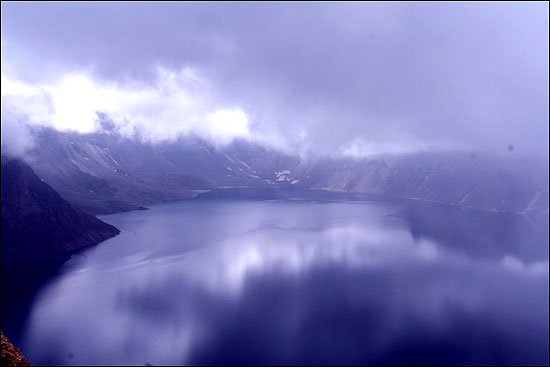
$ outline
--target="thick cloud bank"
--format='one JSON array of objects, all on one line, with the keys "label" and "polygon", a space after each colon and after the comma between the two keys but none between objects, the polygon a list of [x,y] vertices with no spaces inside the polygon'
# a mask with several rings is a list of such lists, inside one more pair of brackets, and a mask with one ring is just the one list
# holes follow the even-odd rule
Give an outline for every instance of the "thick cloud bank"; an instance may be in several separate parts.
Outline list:
[{"label": "thick cloud bank", "polygon": [[[265,142],[295,151],[361,156],[381,152],[404,152],[435,149],[469,149],[505,152],[512,143],[516,152],[548,156],[548,3],[291,3],[44,3],[2,3],[2,132],[9,133],[26,124],[40,124],[81,131],[95,131],[105,113],[124,134],[136,134],[154,141],[175,138],[178,134],[192,132],[223,144],[236,137]],[[28,141],[9,137],[19,150]]]}]

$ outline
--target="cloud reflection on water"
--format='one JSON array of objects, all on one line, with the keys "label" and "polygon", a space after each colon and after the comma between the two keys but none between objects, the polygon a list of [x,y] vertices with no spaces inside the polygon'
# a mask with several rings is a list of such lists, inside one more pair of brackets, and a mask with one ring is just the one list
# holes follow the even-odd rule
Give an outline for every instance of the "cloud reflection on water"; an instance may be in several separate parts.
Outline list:
[{"label": "cloud reflection on water", "polygon": [[[526,244],[503,244],[499,253],[492,244],[501,240],[494,230],[501,222],[490,219],[479,243],[488,246],[483,252],[462,249],[460,241],[475,240],[465,234],[429,232],[423,224],[431,210],[415,211],[415,222],[402,215],[403,206],[335,203],[218,201],[209,203],[185,202],[156,207],[147,212],[118,214],[109,218],[123,229],[123,234],[87,252],[87,257],[72,260],[64,274],[43,291],[32,312],[25,351],[38,363],[162,364],[298,363],[487,363],[544,362],[548,360],[548,256],[543,252],[522,251]],[[518,234],[510,239],[545,241],[522,233],[524,226],[507,217],[504,221]],[[455,219],[456,231],[471,227],[467,214],[464,223]],[[59,358],[73,352],[71,361]],[[203,246],[189,246],[185,243],[203,243]],[[477,222],[486,217],[471,215]],[[158,245],[150,246],[156,236]]]}]

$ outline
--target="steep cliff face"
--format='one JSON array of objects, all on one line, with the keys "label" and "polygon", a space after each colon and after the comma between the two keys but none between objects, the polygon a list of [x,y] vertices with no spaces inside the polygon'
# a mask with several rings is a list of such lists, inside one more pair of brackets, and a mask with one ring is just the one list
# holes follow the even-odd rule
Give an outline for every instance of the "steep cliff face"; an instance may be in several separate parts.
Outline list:
[{"label": "steep cliff face", "polygon": [[63,199],[47,184],[40,179],[27,164],[18,159],[2,157],[1,170],[1,243],[2,263],[27,262],[62,261],[68,259],[75,250],[101,242],[119,233],[118,229],[98,219],[75,208]]}]

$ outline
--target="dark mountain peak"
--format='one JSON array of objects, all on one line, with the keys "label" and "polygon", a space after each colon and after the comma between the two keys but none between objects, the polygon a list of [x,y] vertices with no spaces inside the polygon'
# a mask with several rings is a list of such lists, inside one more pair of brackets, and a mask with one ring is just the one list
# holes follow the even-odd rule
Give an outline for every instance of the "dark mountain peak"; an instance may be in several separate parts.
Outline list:
[{"label": "dark mountain peak", "polygon": [[48,185],[41,180],[34,172],[31,167],[18,158],[7,158],[6,162],[2,161],[1,168],[1,181],[2,215],[4,215],[4,208],[9,208],[19,211],[19,214],[25,214],[40,210],[43,205],[56,206],[65,204],[64,200]]},{"label": "dark mountain peak", "polygon": [[100,220],[73,207],[62,198],[58,193],[36,175],[30,166],[20,159],[6,157],[2,157],[1,168],[1,192],[2,262],[31,261],[40,261],[44,260],[61,261],[69,258],[71,253],[78,249],[98,243],[119,233],[118,229]]}]

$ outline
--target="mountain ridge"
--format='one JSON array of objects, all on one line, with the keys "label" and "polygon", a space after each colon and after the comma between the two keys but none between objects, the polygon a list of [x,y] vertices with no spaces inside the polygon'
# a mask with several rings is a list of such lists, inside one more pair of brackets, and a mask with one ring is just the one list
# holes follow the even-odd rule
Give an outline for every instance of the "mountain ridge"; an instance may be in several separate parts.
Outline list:
[{"label": "mountain ridge", "polygon": [[225,146],[216,146],[198,138],[189,136],[160,144],[149,143],[125,137],[113,131],[84,134],[56,131],[48,127],[34,131],[35,145],[28,155],[27,160],[37,173],[66,199],[89,213],[102,214],[135,209],[160,202],[191,197],[204,190],[229,186],[274,187],[294,187],[378,194],[438,202],[480,209],[529,213],[548,214],[548,174],[544,165],[516,155],[506,157],[468,152],[421,152],[399,155],[381,155],[359,159],[326,157],[306,159],[243,140],[236,140]]}]

